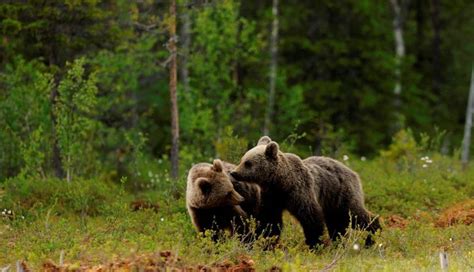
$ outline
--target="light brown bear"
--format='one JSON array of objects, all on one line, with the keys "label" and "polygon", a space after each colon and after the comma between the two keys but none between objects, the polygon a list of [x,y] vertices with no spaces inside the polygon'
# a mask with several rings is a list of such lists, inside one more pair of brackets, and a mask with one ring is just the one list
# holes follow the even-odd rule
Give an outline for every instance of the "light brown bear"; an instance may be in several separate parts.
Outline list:
[{"label": "light brown bear", "polygon": [[256,217],[259,211],[260,205],[260,189],[259,185],[240,182],[233,179],[229,174],[235,165],[218,160],[214,160],[213,164],[205,163],[200,163],[193,166],[190,170],[187,179],[186,204],[193,223],[197,230],[203,233],[207,230],[212,230],[212,240],[217,240],[222,230],[228,230],[232,234],[237,233],[243,236],[247,230],[246,221],[249,217]]},{"label": "light brown bear", "polygon": [[[312,247],[321,243],[320,238],[323,233],[325,222],[331,239],[336,239],[340,233],[344,235],[351,221],[353,227],[365,228],[373,233],[380,228],[379,222],[365,209],[362,187],[358,175],[353,171],[338,161],[325,157],[310,157],[303,160],[295,154],[281,152],[277,143],[265,135],[259,141],[256,147],[250,150],[243,156],[239,165],[231,174],[236,179],[249,182],[255,182],[261,186],[263,190],[267,190],[280,197],[279,201],[284,204],[279,208],[288,210],[301,223],[305,236],[306,244]],[[373,244],[369,234],[366,245]]]}]

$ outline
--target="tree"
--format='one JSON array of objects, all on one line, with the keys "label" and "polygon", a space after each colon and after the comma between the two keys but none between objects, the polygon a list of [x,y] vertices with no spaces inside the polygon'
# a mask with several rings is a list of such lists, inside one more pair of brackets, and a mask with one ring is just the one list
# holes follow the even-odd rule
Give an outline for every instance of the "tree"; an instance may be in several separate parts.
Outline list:
[{"label": "tree", "polygon": [[273,17],[272,24],[270,50],[271,59],[270,63],[269,86],[268,102],[267,107],[265,118],[263,133],[264,135],[268,135],[271,121],[272,117],[275,100],[275,88],[277,77],[277,71],[278,43],[278,0],[273,0],[272,11],[272,15]]},{"label": "tree", "polygon": [[[0,26],[2,30],[3,39],[9,42],[0,43],[0,48],[5,61],[11,60],[17,52],[28,60],[40,58],[48,66],[51,73],[55,75],[54,82],[50,95],[50,102],[53,108],[58,98],[58,85],[62,75],[62,69],[67,61],[71,61],[79,55],[84,55],[92,51],[104,48],[112,48],[130,37],[132,29],[121,21],[122,15],[127,13],[132,4],[122,3],[118,5],[115,1],[103,1],[105,2],[91,1],[69,1],[65,3],[61,1],[7,1],[0,4],[3,19]],[[56,177],[64,177],[63,166],[61,162],[56,125],[58,118],[52,110],[50,116],[51,124],[52,146],[51,159]]]},{"label": "tree", "polygon": [[466,168],[469,160],[469,155],[471,138],[472,120],[474,112],[474,65],[472,68],[471,79],[471,81],[469,95],[466,112],[466,116],[464,134],[463,142],[462,147],[462,155],[461,160],[462,158],[463,167]]},{"label": "tree", "polygon": [[[405,54],[405,43],[404,38],[403,27],[405,19],[405,15],[409,0],[390,0],[393,12],[393,31],[394,35],[396,56],[395,59],[395,71],[396,81],[394,89],[395,101],[394,100],[396,113],[394,114],[400,115],[400,107],[401,101],[400,96],[402,92],[402,77],[401,68]],[[396,124],[395,132],[401,128],[401,124]],[[400,116],[397,116],[397,122],[399,122]]]},{"label": "tree", "polygon": [[171,106],[171,134],[172,138],[171,155],[171,177],[176,180],[179,174],[179,119],[178,115],[177,92],[177,49],[176,42],[177,38],[176,33],[176,0],[172,0],[170,4],[169,13],[170,19],[168,27],[170,38],[169,36],[168,46],[170,53],[169,80],[169,86]]}]

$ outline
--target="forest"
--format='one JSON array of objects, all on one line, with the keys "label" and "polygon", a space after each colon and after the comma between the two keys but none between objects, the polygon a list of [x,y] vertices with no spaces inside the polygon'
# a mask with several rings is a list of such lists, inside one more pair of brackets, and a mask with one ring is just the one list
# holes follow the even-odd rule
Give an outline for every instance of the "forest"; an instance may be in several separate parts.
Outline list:
[{"label": "forest", "polygon": [[[276,0],[260,1],[238,0],[2,0],[0,10],[0,271],[277,271],[417,271],[421,270],[468,271],[474,269],[474,167],[468,155],[474,152],[470,135],[474,106],[474,1],[465,0],[341,0]],[[367,249],[361,246],[367,234],[364,230],[351,230],[334,243],[325,234],[320,248],[308,249],[298,221],[285,211],[283,232],[277,247],[268,251],[258,241],[252,246],[245,246],[233,235],[214,243],[209,235],[198,235],[186,210],[186,181],[189,169],[199,162],[211,163],[217,158],[234,164],[266,134],[278,143],[281,150],[303,157],[326,156],[340,161],[361,175],[366,207],[380,218],[383,229],[374,235],[375,245]]]}]

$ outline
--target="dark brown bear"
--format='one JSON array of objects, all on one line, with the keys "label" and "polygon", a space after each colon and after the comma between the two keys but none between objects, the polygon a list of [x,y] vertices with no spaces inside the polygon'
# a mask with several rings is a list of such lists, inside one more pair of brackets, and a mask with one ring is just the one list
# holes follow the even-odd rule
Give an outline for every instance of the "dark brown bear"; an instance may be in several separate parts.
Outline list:
[{"label": "dark brown bear", "polygon": [[[277,143],[272,141],[269,137],[265,136],[259,140],[258,145],[246,153],[237,167],[231,174],[236,179],[249,182],[255,182],[261,186],[263,191],[269,191],[277,197],[277,201],[284,203],[276,209],[286,209],[301,223],[306,239],[306,244],[312,247],[320,243],[320,238],[323,233],[325,222],[331,239],[336,239],[339,234],[345,234],[347,228],[352,221],[352,227],[358,227],[366,229],[373,233],[380,228],[377,218],[373,218],[365,208],[362,187],[358,175],[353,171],[338,161],[324,157],[310,157],[304,160],[293,154],[281,152]],[[369,235],[366,244],[368,245],[372,243]]]},{"label": "dark brown bear", "polygon": [[[281,225],[281,212],[279,218],[272,209],[270,213],[264,213],[271,206],[271,202],[265,204],[265,198],[269,198],[266,194],[261,194],[260,186],[253,184],[238,181],[231,177],[229,173],[235,168],[235,165],[218,160],[214,160],[213,165],[206,163],[199,163],[192,167],[188,174],[186,199],[188,211],[194,224],[198,231],[203,232],[209,229],[213,231],[213,239],[216,240],[221,230],[228,230],[232,233],[238,233],[244,242],[250,242],[261,235],[265,237],[279,236]],[[253,232],[249,229],[248,222],[250,218],[256,219],[256,228]]]}]

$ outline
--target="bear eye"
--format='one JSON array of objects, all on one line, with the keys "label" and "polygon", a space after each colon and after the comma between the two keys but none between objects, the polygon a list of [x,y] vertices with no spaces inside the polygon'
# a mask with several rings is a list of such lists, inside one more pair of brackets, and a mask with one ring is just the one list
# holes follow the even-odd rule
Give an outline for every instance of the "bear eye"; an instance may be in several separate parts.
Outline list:
[{"label": "bear eye", "polygon": [[253,164],[249,161],[245,161],[244,164],[244,165],[246,168],[250,168],[252,165]]}]

